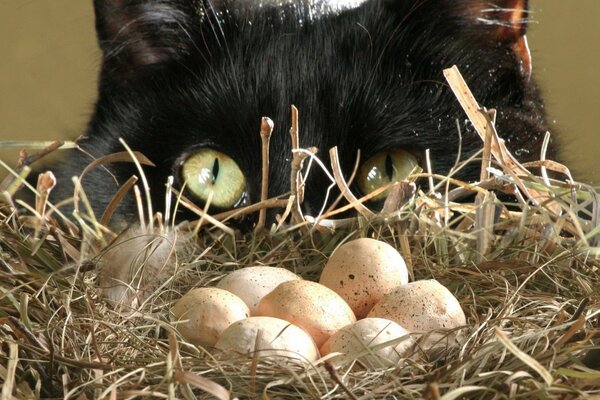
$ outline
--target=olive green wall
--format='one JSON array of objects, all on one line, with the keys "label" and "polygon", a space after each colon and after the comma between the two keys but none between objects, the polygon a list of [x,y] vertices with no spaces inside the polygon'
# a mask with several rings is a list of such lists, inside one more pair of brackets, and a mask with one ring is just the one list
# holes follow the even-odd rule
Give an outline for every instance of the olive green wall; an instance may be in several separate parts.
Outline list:
[{"label": "olive green wall", "polygon": [[[92,0],[0,0],[0,139],[51,139],[77,136],[82,131],[92,106],[95,93],[95,81],[99,58],[93,28]],[[600,0],[532,0],[532,16],[535,22],[531,24],[529,39],[534,58],[534,69],[546,95],[547,106],[564,145],[563,157],[567,160],[567,165],[577,172],[576,177],[600,185],[600,157],[596,154],[600,144],[600,129],[597,122],[600,99]],[[0,151],[0,158],[7,160],[12,152]]]}]

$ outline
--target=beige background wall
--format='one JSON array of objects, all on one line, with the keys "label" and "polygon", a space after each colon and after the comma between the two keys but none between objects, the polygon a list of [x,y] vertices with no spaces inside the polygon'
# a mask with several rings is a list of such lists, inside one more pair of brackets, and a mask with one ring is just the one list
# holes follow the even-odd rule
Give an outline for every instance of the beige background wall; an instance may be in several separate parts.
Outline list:
[{"label": "beige background wall", "polygon": [[[96,72],[100,61],[93,30],[92,0],[0,0],[0,140],[29,138],[47,140],[56,138],[75,137],[82,131],[94,100]],[[544,89],[550,114],[555,122],[564,146],[563,156],[578,178],[600,185],[600,112],[600,0],[531,0],[534,21],[531,26],[529,38],[533,53],[535,71]],[[0,157],[5,160],[14,152],[0,151]]]}]

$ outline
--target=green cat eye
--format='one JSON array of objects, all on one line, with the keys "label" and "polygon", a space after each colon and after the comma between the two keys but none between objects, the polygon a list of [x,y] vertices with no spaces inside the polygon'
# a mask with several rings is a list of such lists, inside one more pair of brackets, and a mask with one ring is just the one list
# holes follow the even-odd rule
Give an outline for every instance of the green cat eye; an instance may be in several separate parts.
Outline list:
[{"label": "green cat eye", "polygon": [[234,160],[225,154],[216,150],[208,148],[204,148],[194,153],[185,160],[181,168],[181,174],[182,178],[186,183],[187,189],[202,201],[206,202],[211,192],[214,193],[210,204],[216,207],[225,209],[234,207],[239,204],[244,197],[246,192],[246,181],[244,175]]},{"label": "green cat eye", "polygon": [[[362,164],[358,172],[357,179],[358,186],[363,193],[367,194],[390,183],[406,179],[418,164],[416,157],[404,150],[396,148],[394,149],[386,149],[379,152]],[[373,198],[373,200],[382,200],[386,198],[390,191],[386,191]]]}]

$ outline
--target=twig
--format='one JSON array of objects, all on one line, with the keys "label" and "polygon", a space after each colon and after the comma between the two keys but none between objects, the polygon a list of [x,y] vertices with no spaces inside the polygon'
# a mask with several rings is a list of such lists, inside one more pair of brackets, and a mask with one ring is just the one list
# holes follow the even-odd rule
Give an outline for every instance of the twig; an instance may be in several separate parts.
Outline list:
[{"label": "twig", "polygon": [[[29,155],[25,149],[21,149],[19,153],[19,158],[16,166],[13,171],[18,174],[25,168],[42,158],[53,152],[65,144],[63,141],[55,141],[50,144],[46,147],[33,155]],[[11,175],[8,175],[2,182],[0,185],[0,193],[6,191],[9,186],[11,185],[15,178]]]},{"label": "twig", "polygon": [[52,190],[56,185],[57,181],[55,175],[50,171],[48,171],[38,175],[36,199],[36,210],[42,218],[45,218],[46,210],[48,202],[49,195]]},{"label": "twig", "polygon": [[394,212],[398,210],[405,204],[415,195],[416,191],[416,186],[414,182],[404,181],[397,181],[392,184],[391,188],[382,208],[382,213],[387,214]]},{"label": "twig", "polygon": [[[270,139],[274,126],[273,121],[267,117],[263,117],[261,123],[260,130],[260,134],[262,146],[262,167],[261,202],[266,201],[268,197],[269,181],[269,149]],[[261,208],[259,211],[258,221],[255,228],[255,234],[263,230],[264,228],[266,217],[266,208]]]},{"label": "twig", "polygon": [[290,186],[291,195],[294,199],[294,203],[291,209],[292,218],[297,224],[301,224],[305,222],[300,206],[303,201],[303,188],[299,181],[301,179],[300,172],[302,168],[303,160],[307,157],[306,155],[296,151],[300,148],[299,143],[299,122],[298,109],[292,105],[291,108],[291,114],[292,116],[290,132],[292,149],[291,174],[290,179]]}]

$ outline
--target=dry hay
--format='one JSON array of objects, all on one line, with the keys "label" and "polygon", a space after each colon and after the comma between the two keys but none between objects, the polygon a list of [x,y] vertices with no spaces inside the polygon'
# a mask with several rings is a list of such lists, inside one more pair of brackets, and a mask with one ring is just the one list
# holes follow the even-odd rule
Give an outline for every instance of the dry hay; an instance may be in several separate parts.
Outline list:
[{"label": "dry hay", "polygon": [[[196,208],[202,219],[173,228],[168,216],[153,220],[141,212],[143,235],[134,230],[118,238],[83,209],[73,224],[51,208],[42,192],[53,185],[50,175],[39,181],[37,204],[30,206],[33,217],[22,215],[9,195],[0,211],[0,374],[3,398],[183,398],[370,399],[429,398],[433,399],[586,398],[600,395],[600,372],[584,365],[600,367],[600,249],[597,192],[569,179],[560,181],[532,175],[508,157],[493,130],[493,114],[479,109],[467,96],[462,104],[484,139],[482,183],[476,187],[428,172],[412,176],[429,178],[429,190],[414,192],[411,182],[396,184],[382,211],[374,214],[348,191],[346,182],[336,171],[336,157],[333,151],[332,176],[359,217],[333,221],[334,209],[321,220],[306,220],[296,202],[301,185],[292,188],[290,199],[263,199],[262,206],[287,206],[287,220],[267,231],[259,225],[256,234],[241,236],[221,221],[232,215],[210,216]],[[294,364],[283,358],[262,358],[259,352],[248,358],[224,360],[204,349],[185,343],[173,326],[169,309],[190,288],[214,284],[226,273],[251,264],[285,267],[309,279],[316,279],[328,256],[344,241],[368,236],[389,242],[405,256],[412,280],[435,278],[449,288],[460,301],[469,324],[461,329],[462,345],[425,353],[418,350],[396,367],[367,370],[355,364],[335,368],[326,358],[312,365]],[[145,276],[133,280],[132,300],[117,306],[101,297],[98,283],[112,251],[116,253],[143,237],[137,264]],[[509,209],[495,199],[497,189],[517,191],[518,202]],[[569,174],[565,167],[547,160],[531,165]],[[487,167],[491,154],[502,173],[490,179]],[[153,242],[164,247],[158,262],[152,256]],[[475,201],[456,202],[475,190]],[[2,187],[8,195],[15,184]],[[302,156],[295,159],[297,173]],[[296,151],[308,158],[313,153]]]}]

